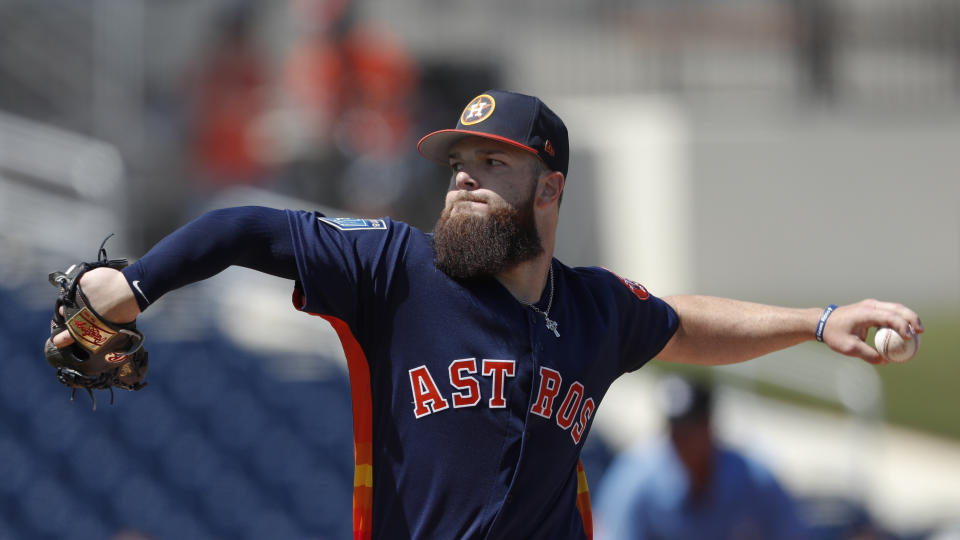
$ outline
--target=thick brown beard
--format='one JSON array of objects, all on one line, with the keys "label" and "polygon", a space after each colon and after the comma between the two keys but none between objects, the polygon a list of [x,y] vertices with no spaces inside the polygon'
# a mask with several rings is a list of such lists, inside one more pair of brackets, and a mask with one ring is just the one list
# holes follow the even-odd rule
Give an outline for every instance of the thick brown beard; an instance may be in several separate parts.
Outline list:
[{"label": "thick brown beard", "polygon": [[471,214],[451,215],[450,208],[445,208],[437,222],[433,242],[435,253],[435,266],[452,278],[462,280],[493,276],[520,263],[531,260],[544,252],[536,227],[533,209],[533,196],[516,207],[510,206],[496,209],[486,216]]}]

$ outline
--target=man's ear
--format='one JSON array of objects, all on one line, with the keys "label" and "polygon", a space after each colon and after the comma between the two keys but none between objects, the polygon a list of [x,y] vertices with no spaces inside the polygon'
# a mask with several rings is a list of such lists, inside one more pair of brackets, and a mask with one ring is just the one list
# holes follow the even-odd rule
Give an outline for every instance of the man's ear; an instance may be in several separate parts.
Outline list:
[{"label": "man's ear", "polygon": [[557,202],[558,204],[564,188],[565,180],[563,173],[556,171],[551,171],[540,176],[538,183],[537,194],[535,204],[539,207],[544,207]]}]

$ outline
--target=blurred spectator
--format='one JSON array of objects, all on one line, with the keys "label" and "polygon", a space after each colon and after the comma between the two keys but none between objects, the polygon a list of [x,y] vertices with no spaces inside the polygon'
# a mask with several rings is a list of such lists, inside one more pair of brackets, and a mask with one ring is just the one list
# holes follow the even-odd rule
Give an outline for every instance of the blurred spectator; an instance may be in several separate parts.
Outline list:
[{"label": "blurred spectator", "polygon": [[265,164],[258,150],[257,127],[265,108],[268,67],[257,48],[253,35],[254,12],[251,4],[241,3],[229,8],[219,19],[214,42],[197,67],[197,73],[190,83],[193,128],[190,140],[193,169],[201,190],[211,190],[237,184],[246,185],[262,183],[266,175]]},{"label": "blurred spectator", "polygon": [[836,41],[837,27],[837,15],[832,0],[792,0],[793,11],[796,22],[795,47],[799,71],[802,77],[804,89],[809,97],[816,99],[831,100],[835,95],[837,88],[835,72],[836,68],[837,45]]},{"label": "blurred spectator", "polygon": [[282,91],[292,114],[292,120],[298,123],[297,129],[286,134],[295,139],[284,149],[295,157],[325,151],[332,147],[333,129],[345,106],[347,89],[345,84],[346,60],[343,54],[341,44],[354,18],[348,0],[295,0],[290,3],[291,15],[295,29],[292,47],[286,57],[283,72]]},{"label": "blurred spectator", "polygon": [[594,512],[599,539],[745,539],[768,540],[809,538],[794,501],[764,466],[718,443],[711,428],[712,394],[708,387],[671,376],[660,385],[669,436],[654,442],[645,442],[618,457],[606,472],[598,490]]},{"label": "blurred spectator", "polygon": [[285,145],[294,164],[286,181],[297,194],[362,215],[384,215],[392,212],[411,177],[402,158],[414,150],[412,108],[418,86],[418,68],[401,43],[387,28],[358,20],[350,0],[301,0],[292,4],[295,17],[303,30],[285,65],[284,90],[296,127],[290,130],[296,140]]}]

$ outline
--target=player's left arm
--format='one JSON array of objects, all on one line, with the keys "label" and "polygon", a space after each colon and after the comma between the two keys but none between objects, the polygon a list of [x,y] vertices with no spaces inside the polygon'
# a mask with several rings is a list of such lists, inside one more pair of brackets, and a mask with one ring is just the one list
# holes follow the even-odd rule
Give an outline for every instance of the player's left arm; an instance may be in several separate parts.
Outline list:
[{"label": "player's left arm", "polygon": [[[729,364],[744,361],[815,339],[816,331],[823,308],[788,308],[715,297],[682,295],[663,298],[678,313],[679,325],[674,335],[656,358],[664,361],[711,365]],[[824,343],[837,353],[860,358],[871,363],[885,363],[878,352],[865,342],[870,327],[889,327],[906,336],[924,332],[918,314],[901,304],[868,299],[859,302],[838,307],[831,313],[824,326],[822,335]]]}]

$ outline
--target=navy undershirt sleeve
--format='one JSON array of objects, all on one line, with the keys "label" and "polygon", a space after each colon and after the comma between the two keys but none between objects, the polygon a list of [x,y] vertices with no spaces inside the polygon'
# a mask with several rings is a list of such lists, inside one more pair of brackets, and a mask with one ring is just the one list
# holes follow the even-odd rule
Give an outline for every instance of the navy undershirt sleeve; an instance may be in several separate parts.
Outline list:
[{"label": "navy undershirt sleeve", "polygon": [[124,269],[123,273],[135,294],[139,306],[142,311],[169,291],[210,277],[233,265],[242,266],[283,278],[299,279],[288,220],[284,211],[264,207],[246,206],[211,211],[182,227],[160,241],[140,259]]}]

